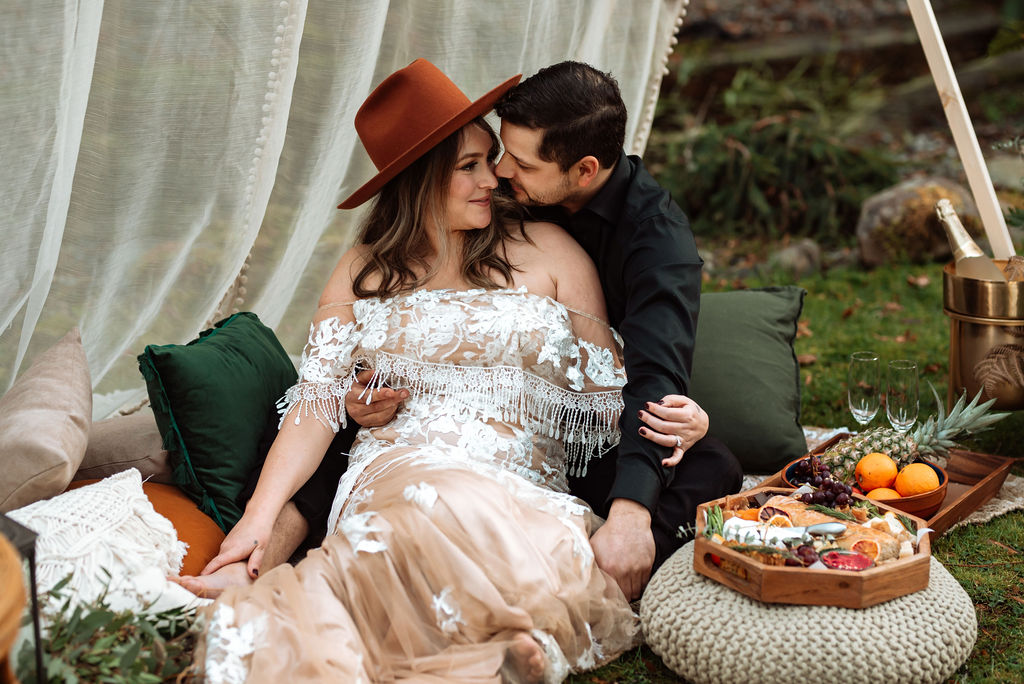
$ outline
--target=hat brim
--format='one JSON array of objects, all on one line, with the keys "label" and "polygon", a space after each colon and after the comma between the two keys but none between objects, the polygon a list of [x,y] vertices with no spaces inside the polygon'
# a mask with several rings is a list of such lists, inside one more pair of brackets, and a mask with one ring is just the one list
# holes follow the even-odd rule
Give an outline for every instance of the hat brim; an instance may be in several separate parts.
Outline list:
[{"label": "hat brim", "polygon": [[467,108],[440,125],[415,144],[407,151],[383,168],[372,178],[341,203],[338,209],[352,209],[364,203],[379,191],[383,186],[425,153],[446,138],[476,118],[489,112],[500,98],[520,81],[522,74],[518,74],[501,84],[470,104]]}]

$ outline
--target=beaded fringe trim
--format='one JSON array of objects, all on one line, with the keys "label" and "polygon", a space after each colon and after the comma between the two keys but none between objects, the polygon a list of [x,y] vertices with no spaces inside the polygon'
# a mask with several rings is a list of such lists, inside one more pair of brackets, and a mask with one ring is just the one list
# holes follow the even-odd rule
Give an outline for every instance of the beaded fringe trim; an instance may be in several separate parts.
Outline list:
[{"label": "beaded fringe trim", "polygon": [[[374,357],[363,359],[363,365],[374,368],[374,374],[367,388],[373,390],[388,387],[405,388],[415,394],[427,393],[445,397],[449,401],[478,410],[490,417],[521,425],[527,430],[562,441],[567,458],[569,475],[585,476],[588,461],[599,456],[619,443],[618,421],[623,407],[621,392],[617,390],[581,393],[561,388],[520,368],[505,366],[471,367],[425,362],[379,351]],[[354,373],[346,377],[323,383],[299,383],[290,388],[278,404],[283,420],[294,413],[296,425],[302,418],[312,416],[336,432],[345,425],[344,399],[354,382]]]}]

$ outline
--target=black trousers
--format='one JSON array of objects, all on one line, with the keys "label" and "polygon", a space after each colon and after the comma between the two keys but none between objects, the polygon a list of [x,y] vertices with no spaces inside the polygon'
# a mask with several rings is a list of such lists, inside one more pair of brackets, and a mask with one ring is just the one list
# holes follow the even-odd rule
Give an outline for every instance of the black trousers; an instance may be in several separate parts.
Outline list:
[{"label": "black trousers", "polygon": [[[686,542],[693,539],[697,505],[707,501],[738,492],[742,483],[743,474],[741,464],[724,443],[714,437],[704,437],[688,450],[676,467],[672,481],[661,493],[657,507],[652,516],[652,530],[656,547],[654,571]],[[607,517],[609,504],[607,500],[616,472],[614,455],[610,453],[589,463],[587,475],[582,478],[569,478],[572,493],[584,500],[602,517]]]}]

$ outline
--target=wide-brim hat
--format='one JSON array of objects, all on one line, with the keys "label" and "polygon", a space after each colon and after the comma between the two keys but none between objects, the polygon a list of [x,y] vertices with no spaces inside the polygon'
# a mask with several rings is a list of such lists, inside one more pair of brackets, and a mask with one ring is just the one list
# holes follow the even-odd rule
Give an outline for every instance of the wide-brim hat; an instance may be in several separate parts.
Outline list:
[{"label": "wide-brim hat", "polygon": [[359,109],[355,117],[356,130],[378,173],[339,205],[339,209],[350,209],[359,206],[374,195],[390,180],[433,147],[474,119],[487,113],[501,96],[518,83],[522,74],[510,78],[475,101],[471,101],[442,71],[425,59],[417,59],[406,67],[395,72],[376,87]]}]

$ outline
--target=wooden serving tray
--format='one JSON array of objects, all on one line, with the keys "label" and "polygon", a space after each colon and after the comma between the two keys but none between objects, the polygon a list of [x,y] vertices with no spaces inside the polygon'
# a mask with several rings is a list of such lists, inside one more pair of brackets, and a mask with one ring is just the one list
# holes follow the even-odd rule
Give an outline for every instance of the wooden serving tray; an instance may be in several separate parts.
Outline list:
[{"label": "wooden serving tray", "polygon": [[[893,561],[861,571],[804,568],[767,565],[723,545],[712,542],[703,535],[705,512],[716,504],[725,507],[726,500],[745,495],[752,496],[758,493],[785,494],[793,490],[788,488],[760,486],[750,490],[702,504],[697,509],[697,531],[694,550],[694,567],[695,571],[750,597],[764,602],[809,605],[826,605],[863,609],[928,587],[931,555],[929,535],[923,535],[917,552],[911,557]],[[879,502],[873,502],[879,509],[900,512]],[[921,528],[926,521],[908,515]],[[715,563],[712,556],[719,558],[719,564]]]},{"label": "wooden serving tray", "polygon": [[[951,449],[945,468],[949,480],[945,497],[938,510],[926,522],[936,537],[941,535],[956,523],[964,519],[994,497],[1001,487],[1015,459],[959,449]],[[761,486],[785,486],[781,470],[762,481]],[[816,454],[822,453],[847,436],[837,435],[810,452]]]}]

